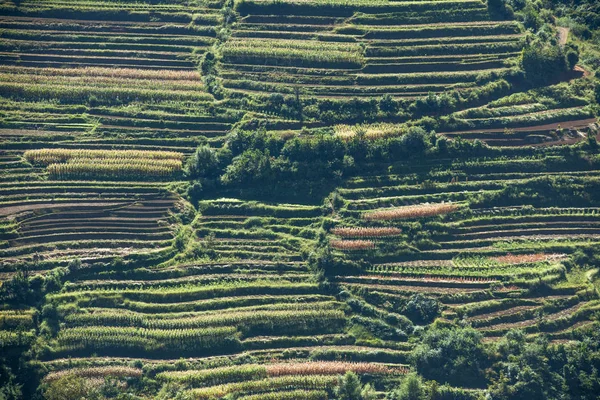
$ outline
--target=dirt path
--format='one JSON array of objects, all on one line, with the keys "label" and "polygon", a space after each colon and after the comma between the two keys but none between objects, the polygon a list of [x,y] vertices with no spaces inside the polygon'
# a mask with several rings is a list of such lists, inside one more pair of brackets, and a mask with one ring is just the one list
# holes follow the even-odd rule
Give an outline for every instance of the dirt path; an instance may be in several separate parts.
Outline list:
[{"label": "dirt path", "polygon": [[568,38],[568,37],[570,30],[569,28],[562,27],[558,27],[559,35],[559,43],[561,47],[564,47],[566,45]]},{"label": "dirt path", "polygon": [[[558,129],[559,125],[563,129],[580,129],[597,122],[596,118],[589,118],[589,119],[570,121],[565,121],[556,123],[517,128],[513,129],[516,132],[525,132],[536,133],[547,132]],[[511,138],[506,134],[504,138],[479,138],[492,146],[521,146],[523,145],[537,147],[543,147],[559,145],[572,145],[586,138],[580,134],[572,137],[564,137],[558,140],[539,143],[523,143],[523,138],[515,138],[515,144],[494,144],[495,139],[500,141]],[[465,134],[468,136],[464,137],[469,140],[468,134],[487,133],[493,134],[502,133],[504,130],[500,127],[495,129],[488,129],[439,133],[451,138]],[[600,141],[600,132],[596,139]]]},{"label": "dirt path", "polygon": [[[596,122],[596,118],[588,118],[588,119],[568,121],[532,126],[511,128],[512,131],[519,132],[524,132],[529,131],[534,132],[556,130],[559,126],[563,129],[581,128]],[[450,135],[454,136],[459,135],[473,133],[503,133],[505,128],[489,128],[487,129],[479,129],[463,131],[447,132],[439,133],[443,135]]]},{"label": "dirt path", "polygon": [[580,65],[576,65],[574,68],[574,72],[575,71],[582,74],[584,76],[582,77],[587,77],[591,75],[591,72],[585,69]]}]

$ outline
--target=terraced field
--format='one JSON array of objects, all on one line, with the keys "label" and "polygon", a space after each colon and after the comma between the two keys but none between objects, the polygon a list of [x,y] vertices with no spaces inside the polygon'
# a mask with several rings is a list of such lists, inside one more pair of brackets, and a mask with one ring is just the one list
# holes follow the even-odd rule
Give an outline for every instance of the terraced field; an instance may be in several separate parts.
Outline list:
[{"label": "terraced field", "polygon": [[492,20],[481,1],[423,1],[406,3],[381,1],[342,3],[316,1],[308,2],[243,1],[236,4],[241,18],[223,49],[222,70],[223,85],[232,91],[245,93],[268,92],[293,93],[296,89],[303,95],[329,98],[370,97],[389,94],[402,98],[412,98],[455,88],[466,89],[475,85],[475,80],[484,73],[498,77],[509,73],[522,47],[523,33],[514,22]]},{"label": "terraced field", "polygon": [[586,133],[598,132],[597,123],[593,110],[588,102],[575,92],[569,91],[564,84],[554,86],[546,87],[542,90],[534,90],[527,93],[519,93],[496,100],[483,106],[459,111],[448,116],[447,127],[453,131],[444,134],[448,137],[452,138],[461,137],[467,139],[480,139],[493,146],[551,145],[576,143],[584,138]]},{"label": "terraced field", "polygon": [[[364,345],[346,332],[348,305],[321,289],[300,255],[302,247],[314,241],[320,221],[318,207],[288,205],[276,207],[233,200],[207,201],[204,215],[193,224],[196,234],[203,239],[186,251],[205,253],[209,259],[156,268],[83,272],[64,290],[48,298],[60,315],[60,329],[42,360],[49,373],[47,380],[73,373],[90,377],[113,375],[121,377],[141,376],[142,370],[131,365],[143,365],[149,375],[161,382],[179,382],[187,385],[196,398],[208,398],[213,395],[279,392],[285,388],[293,389],[294,396],[311,396],[318,391],[320,399],[337,384],[337,374],[352,371],[377,376],[399,377],[406,372],[408,344],[394,343],[392,348]],[[173,364],[169,359],[186,358]]]},{"label": "terraced field", "polygon": [[372,247],[358,252],[342,250],[344,257],[357,260],[366,259],[371,263],[361,275],[336,275],[341,287],[377,306],[385,305],[391,309],[405,306],[407,299],[418,294],[425,294],[439,301],[443,318],[466,321],[491,338],[500,336],[513,328],[522,328],[533,336],[542,332],[555,339],[567,337],[571,329],[587,325],[598,308],[596,297],[585,279],[578,282],[566,280],[567,270],[562,262],[578,247],[596,245],[600,230],[599,209],[595,207],[573,207],[578,204],[561,203],[558,196],[551,207],[542,200],[525,197],[527,192],[512,205],[497,207],[497,203],[514,191],[554,184],[551,179],[566,179],[584,186],[597,178],[594,165],[585,165],[582,171],[561,162],[555,165],[556,171],[547,171],[549,161],[514,157],[497,162],[477,159],[460,161],[441,166],[399,167],[405,174],[361,176],[349,179],[339,193],[345,202],[331,222],[336,226],[330,230],[330,241],[352,242],[357,240],[343,233],[344,226],[359,230],[394,229],[402,233],[392,236],[376,234],[368,240]]},{"label": "terraced field", "polygon": [[[575,69],[565,63],[577,42],[559,34],[550,11],[535,29],[515,4],[515,13],[493,9],[494,0],[146,0],[131,2],[119,0],[0,0],[0,398],[19,399],[352,399],[518,400],[520,393],[498,396],[500,389],[525,387],[517,371],[536,357],[515,362],[517,345],[540,352],[554,375],[542,382],[563,382],[560,391],[594,392],[597,348],[593,348],[600,312],[600,224],[599,87],[586,59]],[[533,84],[524,60],[539,39],[556,51],[564,67],[544,84]],[[468,376],[476,358],[478,375]],[[411,389],[420,396],[401,397]]]},{"label": "terraced field", "polygon": [[55,146],[84,146],[88,148],[169,149],[190,153],[198,144],[201,136],[217,142],[238,118],[238,113],[215,107],[196,67],[203,54],[215,43],[216,29],[222,18],[218,9],[198,2],[138,2],[131,4],[120,2],[19,2],[19,7],[5,5],[1,18],[0,86],[2,91],[2,124],[0,134],[3,140],[19,141],[10,148],[16,150],[45,146],[48,141]]}]

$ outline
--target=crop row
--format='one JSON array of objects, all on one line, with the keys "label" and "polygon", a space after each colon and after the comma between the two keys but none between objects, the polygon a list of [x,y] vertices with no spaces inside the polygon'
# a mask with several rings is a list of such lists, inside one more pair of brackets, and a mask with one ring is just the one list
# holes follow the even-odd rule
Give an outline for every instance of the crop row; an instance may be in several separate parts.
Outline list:
[{"label": "crop row", "polygon": [[275,281],[263,280],[265,281],[223,283],[210,285],[196,286],[185,286],[174,288],[159,288],[132,290],[122,289],[68,292],[51,295],[50,297],[59,301],[77,301],[101,296],[121,298],[136,301],[159,303],[167,303],[191,301],[206,299],[213,299],[219,297],[257,295],[294,294],[315,294],[317,287],[314,283]]},{"label": "crop row", "polygon": [[217,350],[236,349],[238,341],[236,328],[230,327],[222,327],[199,329],[160,330],[156,329],[144,329],[128,327],[79,327],[62,329],[57,336],[57,345],[55,351],[61,352],[80,351],[105,351],[117,355],[124,351],[147,352],[175,352],[180,353],[185,351],[198,352],[213,352]]},{"label": "crop row", "polygon": [[[346,140],[349,140],[357,136],[364,136],[365,138],[372,139],[382,138],[390,136],[399,136],[403,134],[407,131],[407,128],[402,125],[387,123],[375,123],[375,124],[339,125],[334,126],[334,134]],[[409,88],[405,89],[409,91]]]},{"label": "crop row", "polygon": [[399,267],[391,265],[381,264],[377,264],[372,267],[368,268],[366,272],[393,277],[409,277],[413,279],[422,279],[436,277],[447,280],[455,280],[455,278],[479,278],[483,277],[506,281],[513,278],[524,277],[543,276],[548,273],[553,272],[562,271],[562,267],[558,266],[538,265],[491,267],[480,266],[476,264],[465,267],[461,266],[460,268],[448,267]]},{"label": "crop row", "polygon": [[222,49],[222,54],[224,62],[237,63],[288,65],[304,65],[314,67],[319,66],[323,67],[340,66],[360,68],[364,63],[364,58],[357,44],[338,44],[325,42],[281,40],[229,40]]},{"label": "crop row", "polygon": [[8,73],[4,73],[0,75],[0,81],[4,82],[28,84],[42,84],[45,86],[51,86],[56,85],[70,87],[109,88],[114,86],[129,87],[139,90],[159,90],[180,91],[203,90],[203,86],[199,76],[192,76],[187,79],[134,78],[123,76],[97,75],[43,75]]},{"label": "crop row", "polygon": [[97,32],[93,33],[79,32],[33,31],[25,30],[6,30],[2,33],[2,37],[6,39],[38,42],[45,43],[53,43],[54,45],[69,48],[102,48],[107,41],[105,48],[129,49],[138,47],[140,50],[149,49],[160,50],[158,49],[171,50],[183,50],[179,46],[191,46],[206,47],[212,43],[214,39],[203,36],[164,35],[156,34],[146,35],[140,34],[133,37],[129,35],[119,35],[112,32],[105,33]]},{"label": "crop row", "polygon": [[24,153],[24,157],[31,162],[46,165],[65,162],[73,160],[91,160],[93,159],[106,161],[115,160],[172,160],[181,161],[183,157],[182,153],[163,151],[116,150],[69,149],[54,148],[50,149],[45,149],[29,150]]},{"label": "crop row", "polygon": [[86,368],[68,369],[52,372],[44,377],[44,381],[49,382],[54,381],[66,376],[73,375],[89,378],[98,377],[142,377],[142,370],[136,368],[124,366],[106,366],[104,367],[92,367]]},{"label": "crop row", "polygon": [[240,381],[249,381],[275,377],[291,376],[334,375],[340,374],[350,371],[363,374],[381,374],[406,373],[406,368],[392,368],[381,364],[335,361],[305,362],[295,362],[268,364],[246,364],[238,366],[231,366],[202,370],[164,372],[157,375],[158,379],[177,381],[195,386],[211,386]]},{"label": "crop row", "polygon": [[433,56],[459,54],[463,56],[473,54],[480,55],[489,54],[510,56],[519,51],[522,47],[522,43],[511,41],[506,42],[482,43],[465,44],[459,43],[458,44],[418,45],[395,47],[390,46],[380,47],[369,46],[366,51],[367,57],[388,57],[393,58],[414,56],[412,57]]},{"label": "crop row", "polygon": [[[301,375],[297,376],[287,376],[242,382],[232,383],[204,388],[194,389],[191,392],[192,398],[200,400],[208,400],[217,398],[221,398],[233,393],[240,394],[240,393],[249,394],[262,393],[261,396],[265,396],[269,392],[276,391],[281,394],[287,392],[281,392],[290,388],[307,390],[326,389],[330,390],[337,385],[339,379],[335,376],[323,375]],[[307,398],[303,394],[303,399]]]},{"label": "crop row", "polygon": [[[253,14],[271,15],[275,14],[294,15],[317,15],[350,16],[357,12],[370,13],[387,13],[408,11],[419,12],[434,10],[440,8],[440,1],[420,1],[398,2],[383,0],[325,0],[299,1],[264,0],[236,0],[235,9],[243,15]],[[454,8],[465,9],[481,7],[481,2],[472,0],[443,0],[444,8]]]},{"label": "crop row", "polygon": [[57,1],[19,1],[17,6],[5,9],[18,15],[22,13],[29,16],[35,16],[79,19],[108,20],[112,22],[122,20],[129,21],[152,22],[157,20],[168,22],[192,23],[196,21],[200,24],[217,24],[220,20],[220,15],[211,12],[212,10],[194,5],[180,3],[148,2],[140,2],[130,3],[122,2],[100,1],[93,2],[87,1],[78,1],[69,3]]},{"label": "crop row", "polygon": [[60,85],[49,86],[42,84],[19,84],[8,82],[0,82],[0,90],[6,98],[24,101],[40,101],[58,99],[63,103],[70,104],[88,104],[91,99],[99,104],[111,105],[115,103],[115,99],[119,99],[119,103],[127,103],[144,101],[151,102],[157,102],[162,100],[189,101],[203,101],[213,99],[209,94],[197,91],[170,91],[129,87],[119,87],[115,86],[105,87],[72,86]]},{"label": "crop row", "polygon": [[68,315],[64,320],[71,326],[127,326],[154,329],[186,329],[222,326],[236,326],[247,334],[276,325],[278,333],[288,332],[293,333],[308,330],[307,333],[334,330],[344,325],[344,312],[326,307],[314,307],[309,303],[308,310],[301,307],[292,308],[288,310],[221,311],[213,314],[192,316],[183,316],[179,318],[161,318],[157,316],[147,316],[130,313],[120,313],[111,311],[97,312],[86,314],[81,313]]},{"label": "crop row", "polygon": [[105,160],[83,161],[73,160],[63,164],[51,164],[46,168],[52,178],[59,179],[131,179],[153,177],[172,177],[182,170],[182,166],[181,161],[175,160],[138,160],[134,161],[130,160],[112,160],[108,162]]},{"label": "crop row", "polygon": [[[289,296],[283,295],[279,296],[265,295],[242,296],[218,298],[203,300],[174,303],[156,303],[126,300],[123,304],[128,310],[147,313],[174,313],[183,312],[219,310],[262,305],[294,304],[299,302],[306,303],[329,300],[331,299],[327,296],[314,294],[314,295]],[[91,307],[102,306],[106,307],[113,306],[117,307],[122,301],[120,297],[114,298],[94,297],[81,299],[76,303],[83,307]]]},{"label": "crop row", "polygon": [[406,206],[381,210],[365,213],[363,214],[363,218],[367,220],[392,220],[412,218],[419,218],[435,216],[447,214],[458,210],[459,206],[455,204],[448,204],[442,203],[440,204],[425,204]]},{"label": "crop row", "polygon": [[397,236],[401,234],[402,230],[398,228],[390,227],[340,227],[329,230],[333,234],[345,238],[377,238],[382,237]]},{"label": "crop row", "polygon": [[346,251],[368,250],[373,249],[376,247],[374,242],[367,240],[330,240],[330,246],[335,249]]},{"label": "crop row", "polygon": [[151,176],[162,177],[170,177],[182,170],[183,153],[160,151],[110,150],[70,149],[59,149],[47,149],[29,150],[24,153],[24,157],[29,161],[36,164],[47,165],[47,170],[52,177],[59,179],[77,179],[126,178],[133,179]]},{"label": "crop row", "polygon": [[107,68],[97,67],[75,68],[28,68],[5,66],[1,66],[0,72],[7,73],[11,76],[18,74],[25,73],[32,76],[40,76],[45,78],[42,81],[54,76],[63,77],[81,77],[97,79],[102,78],[136,79],[137,80],[176,81],[180,80],[187,81],[196,81],[200,80],[199,74],[195,71],[154,70],[126,68]]}]

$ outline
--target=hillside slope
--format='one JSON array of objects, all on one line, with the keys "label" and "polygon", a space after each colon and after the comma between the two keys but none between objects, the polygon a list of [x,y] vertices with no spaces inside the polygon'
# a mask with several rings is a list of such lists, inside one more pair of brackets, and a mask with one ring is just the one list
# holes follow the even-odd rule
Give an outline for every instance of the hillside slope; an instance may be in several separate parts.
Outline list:
[{"label": "hillside slope", "polygon": [[600,389],[599,336],[600,187],[598,49],[599,26],[585,6],[561,2],[454,0],[149,0],[134,2],[115,0],[0,0],[0,398],[13,399],[489,399],[594,399]]}]

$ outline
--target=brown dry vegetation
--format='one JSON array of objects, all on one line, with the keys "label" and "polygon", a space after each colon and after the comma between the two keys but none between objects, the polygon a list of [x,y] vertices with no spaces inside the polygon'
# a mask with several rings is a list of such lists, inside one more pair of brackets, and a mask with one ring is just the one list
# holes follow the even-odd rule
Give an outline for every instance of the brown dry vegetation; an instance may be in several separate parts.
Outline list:
[{"label": "brown dry vegetation", "polygon": [[20,73],[25,72],[32,75],[55,76],[81,76],[98,78],[99,77],[105,77],[135,79],[179,80],[186,80],[199,81],[201,77],[198,72],[194,71],[176,70],[159,70],[128,68],[110,68],[96,67],[74,68],[29,68],[6,66],[0,67],[0,73]]},{"label": "brown dry vegetation", "polygon": [[61,378],[65,376],[75,375],[81,377],[87,378],[100,377],[141,377],[143,373],[141,369],[124,366],[108,366],[106,367],[95,367],[63,370],[49,373],[44,379],[46,381],[53,381]]},{"label": "brown dry vegetation", "polygon": [[338,250],[346,251],[361,250],[365,250],[374,249],[375,245],[372,241],[366,240],[331,240],[330,243],[331,247]]},{"label": "brown dry vegetation", "polygon": [[346,238],[372,238],[392,236],[396,236],[401,234],[402,230],[398,228],[389,227],[369,228],[365,227],[347,228],[342,227],[340,228],[333,228],[330,232],[335,235]]},{"label": "brown dry vegetation", "polygon": [[449,213],[458,210],[459,206],[455,204],[446,204],[426,204],[406,206],[380,210],[363,214],[363,218],[367,220],[389,220],[427,217],[441,215]]},{"label": "brown dry vegetation", "polygon": [[24,156],[28,161],[47,165],[52,163],[63,162],[79,159],[119,159],[123,160],[134,159],[159,160],[183,160],[183,154],[178,152],[164,151],[128,150],[102,150],[80,149],[43,149],[29,150],[24,153]]},{"label": "brown dry vegetation", "polygon": [[277,363],[279,364],[266,365],[267,374],[271,376],[296,375],[321,375],[342,374],[348,371],[352,371],[356,373],[382,374],[401,373],[406,373],[406,368],[391,368],[380,364],[332,361],[321,361],[319,362]]},{"label": "brown dry vegetation", "polygon": [[550,260],[560,259],[564,255],[558,254],[534,253],[536,254],[520,254],[512,255],[514,254],[509,254],[502,256],[497,256],[492,258],[493,260],[503,264],[513,264],[532,263]]}]

